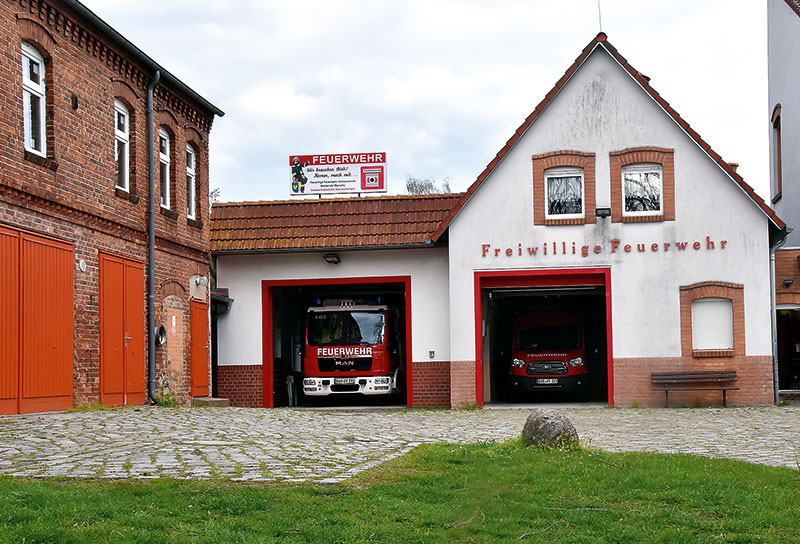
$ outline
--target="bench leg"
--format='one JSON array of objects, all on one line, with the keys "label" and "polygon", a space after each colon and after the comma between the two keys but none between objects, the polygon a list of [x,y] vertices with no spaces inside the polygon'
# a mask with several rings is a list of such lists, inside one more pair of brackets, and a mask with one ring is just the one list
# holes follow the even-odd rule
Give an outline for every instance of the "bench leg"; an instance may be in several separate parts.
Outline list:
[{"label": "bench leg", "polygon": [[723,389],[723,407],[727,407],[726,395],[727,391],[728,390]]},{"label": "bench leg", "polygon": [[665,389],[666,401],[666,406],[664,407],[668,408],[670,407],[669,400],[669,390],[667,389]]}]

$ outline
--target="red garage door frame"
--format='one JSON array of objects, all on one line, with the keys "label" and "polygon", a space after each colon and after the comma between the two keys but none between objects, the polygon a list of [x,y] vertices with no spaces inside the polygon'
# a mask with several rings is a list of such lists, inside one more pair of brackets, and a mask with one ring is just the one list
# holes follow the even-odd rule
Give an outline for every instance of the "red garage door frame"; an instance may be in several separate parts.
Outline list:
[{"label": "red garage door frame", "polygon": [[350,285],[354,286],[397,283],[404,284],[404,289],[406,344],[406,378],[407,406],[411,407],[413,403],[413,370],[411,362],[412,355],[411,302],[411,276],[386,276],[386,277],[310,279],[278,280],[262,280],[262,352],[263,408],[274,408],[273,389],[273,369],[274,365],[272,332],[273,328],[273,289],[280,287],[291,287],[337,285]]},{"label": "red garage door frame", "polygon": [[605,291],[607,364],[608,386],[608,406],[614,406],[614,390],[612,327],[611,268],[577,268],[573,269],[512,270],[494,271],[476,271],[474,275],[476,374],[475,378],[477,403],[484,406],[483,389],[483,347],[482,324],[482,289],[517,287],[603,286]]}]

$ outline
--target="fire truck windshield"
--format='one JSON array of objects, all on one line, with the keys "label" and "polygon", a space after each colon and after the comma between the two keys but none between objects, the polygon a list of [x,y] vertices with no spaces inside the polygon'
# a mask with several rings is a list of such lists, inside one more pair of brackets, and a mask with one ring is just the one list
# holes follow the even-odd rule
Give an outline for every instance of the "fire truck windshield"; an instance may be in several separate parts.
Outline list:
[{"label": "fire truck windshield", "polygon": [[383,343],[385,320],[384,312],[335,311],[333,312],[311,312],[309,316],[307,337],[309,345],[316,346],[343,345],[375,345]]},{"label": "fire truck windshield", "polygon": [[581,330],[579,325],[538,325],[532,326],[520,327],[517,333],[517,349],[532,351],[548,351],[572,349],[576,349],[580,347],[581,341]]}]

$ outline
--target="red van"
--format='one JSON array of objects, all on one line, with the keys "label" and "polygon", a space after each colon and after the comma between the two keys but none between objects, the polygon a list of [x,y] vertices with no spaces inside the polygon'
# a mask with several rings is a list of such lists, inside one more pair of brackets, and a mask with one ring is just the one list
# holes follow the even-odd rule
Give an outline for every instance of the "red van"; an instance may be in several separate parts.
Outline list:
[{"label": "red van", "polygon": [[528,393],[536,391],[558,391],[588,395],[588,367],[585,348],[584,321],[582,314],[574,312],[539,312],[518,315],[515,319],[513,333],[512,358],[510,369],[510,382],[513,391],[517,393]]}]

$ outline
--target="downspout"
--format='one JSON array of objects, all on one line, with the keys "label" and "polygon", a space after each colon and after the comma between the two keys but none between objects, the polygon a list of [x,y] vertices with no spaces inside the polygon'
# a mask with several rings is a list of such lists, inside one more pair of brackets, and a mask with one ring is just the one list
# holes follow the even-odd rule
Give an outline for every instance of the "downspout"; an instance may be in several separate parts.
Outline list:
[{"label": "downspout", "polygon": [[788,227],[780,232],[780,237],[775,243],[770,246],[770,274],[771,308],[771,323],[773,374],[774,404],[778,404],[780,401],[778,374],[779,370],[777,328],[776,280],[775,279],[776,270],[775,265],[775,251],[785,244],[788,234],[792,231]]},{"label": "downspout", "polygon": [[156,70],[152,80],[147,89],[147,110],[146,114],[147,134],[148,182],[148,223],[147,227],[148,239],[147,282],[147,320],[148,342],[148,391],[150,399],[154,404],[157,400],[156,389],[155,351],[156,346],[155,309],[155,283],[154,279],[155,269],[155,185],[154,124],[153,99],[154,89],[160,79],[160,71]]}]

